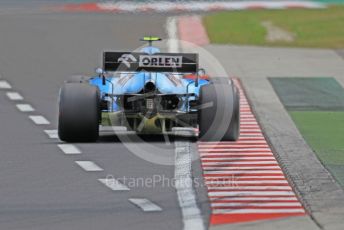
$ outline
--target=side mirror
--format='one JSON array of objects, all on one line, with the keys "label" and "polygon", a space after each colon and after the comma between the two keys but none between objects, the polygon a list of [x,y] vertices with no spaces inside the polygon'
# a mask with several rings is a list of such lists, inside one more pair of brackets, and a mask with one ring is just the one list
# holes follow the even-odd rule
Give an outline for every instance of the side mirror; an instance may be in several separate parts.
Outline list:
[{"label": "side mirror", "polygon": [[205,69],[201,68],[198,70],[198,75],[201,76],[206,75],[206,73]]},{"label": "side mirror", "polygon": [[98,67],[98,68],[95,69],[95,73],[100,76],[102,76],[104,73],[103,69]]},{"label": "side mirror", "polygon": [[197,73],[197,77],[195,81],[195,87],[198,87],[199,83],[199,76],[202,76],[206,74],[206,73],[205,69],[201,68],[199,69],[198,69]]},{"label": "side mirror", "polygon": [[102,78],[102,85],[106,85],[106,80],[103,69],[99,67],[95,69],[96,74],[101,78]]}]

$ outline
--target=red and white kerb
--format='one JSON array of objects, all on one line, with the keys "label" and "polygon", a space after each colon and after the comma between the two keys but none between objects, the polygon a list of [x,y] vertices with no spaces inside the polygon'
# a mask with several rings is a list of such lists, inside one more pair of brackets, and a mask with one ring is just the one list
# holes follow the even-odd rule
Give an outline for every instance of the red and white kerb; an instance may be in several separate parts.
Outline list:
[{"label": "red and white kerb", "polygon": [[211,220],[211,224],[235,223],[293,216],[305,215],[305,211],[292,189],[269,146],[257,121],[251,109],[241,85],[237,79],[233,80],[238,87],[240,92],[240,123],[241,133],[238,142],[198,142],[198,149],[201,156],[201,161],[203,170],[203,174],[208,191],[212,211]]}]

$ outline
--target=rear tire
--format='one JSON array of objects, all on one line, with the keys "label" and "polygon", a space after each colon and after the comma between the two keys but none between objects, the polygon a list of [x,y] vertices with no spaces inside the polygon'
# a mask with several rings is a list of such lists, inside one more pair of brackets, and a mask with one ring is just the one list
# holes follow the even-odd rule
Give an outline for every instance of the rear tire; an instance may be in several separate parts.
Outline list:
[{"label": "rear tire", "polygon": [[240,97],[237,89],[234,85],[234,95],[235,99],[234,100],[234,104],[232,118],[228,131],[228,132],[224,137],[223,141],[236,141],[239,139],[240,133]]},{"label": "rear tire", "polygon": [[75,83],[66,83],[60,90],[59,104],[58,133],[60,140],[68,142],[93,142],[97,140],[99,135],[100,105],[99,89],[95,86],[87,84]]},{"label": "rear tire", "polygon": [[235,141],[239,138],[240,130],[240,121],[239,96],[238,91],[231,81],[221,81],[222,84],[214,83],[202,86],[200,92],[200,101],[201,107],[198,112],[199,132],[199,138],[203,141]]}]

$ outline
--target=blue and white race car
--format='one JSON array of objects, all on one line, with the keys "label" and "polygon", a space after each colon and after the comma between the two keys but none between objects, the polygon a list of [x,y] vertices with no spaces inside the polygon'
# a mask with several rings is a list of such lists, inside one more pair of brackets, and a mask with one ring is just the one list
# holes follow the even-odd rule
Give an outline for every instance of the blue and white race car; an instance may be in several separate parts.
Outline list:
[{"label": "blue and white race car", "polygon": [[238,139],[239,133],[239,96],[238,91],[230,79],[226,78],[210,78],[199,75],[203,70],[198,68],[198,54],[192,53],[161,53],[159,49],[152,46],[152,42],[162,39],[155,37],[144,37],[142,41],[148,41],[148,46],[144,47],[141,52],[103,52],[103,67],[96,70],[98,76],[88,77],[74,76],[65,82],[60,91],[59,100],[58,133],[60,139],[67,142],[93,142],[99,138],[99,126],[125,126],[127,130],[134,131],[139,134],[172,134],[175,128],[182,127],[199,128],[199,138],[204,141],[234,141]]}]

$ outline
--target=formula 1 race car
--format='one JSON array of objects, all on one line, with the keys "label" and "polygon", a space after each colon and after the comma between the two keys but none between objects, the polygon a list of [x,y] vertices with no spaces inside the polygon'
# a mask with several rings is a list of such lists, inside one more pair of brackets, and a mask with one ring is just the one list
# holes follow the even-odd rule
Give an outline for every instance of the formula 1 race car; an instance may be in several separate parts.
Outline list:
[{"label": "formula 1 race car", "polygon": [[141,40],[150,43],[139,52],[103,52],[103,68],[96,68],[97,76],[90,77],[74,76],[65,82],[60,90],[59,99],[58,134],[60,139],[67,142],[93,142],[99,138],[99,126],[125,126],[127,130],[134,131],[139,134],[173,134],[174,129],[180,127],[188,127],[199,130],[199,138],[203,141],[234,141],[238,139],[239,133],[239,95],[237,89],[229,78],[209,77],[199,72],[205,71],[198,68],[198,54],[192,53],[161,53],[159,49],[152,46],[152,42],[162,40],[156,37],[145,37]]}]

